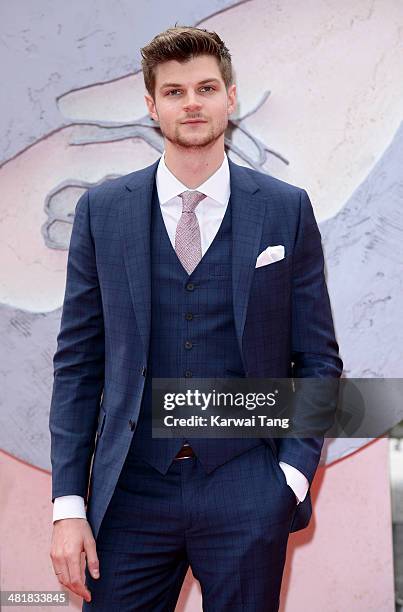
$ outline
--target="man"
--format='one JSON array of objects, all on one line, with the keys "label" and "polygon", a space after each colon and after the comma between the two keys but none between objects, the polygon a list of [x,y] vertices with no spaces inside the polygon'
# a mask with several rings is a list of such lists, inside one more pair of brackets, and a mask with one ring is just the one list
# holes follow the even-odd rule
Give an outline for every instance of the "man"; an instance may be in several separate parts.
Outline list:
[{"label": "man", "polygon": [[[54,517],[51,557],[59,582],[85,598],[83,609],[173,611],[189,565],[201,585],[204,611],[277,610],[289,532],[307,527],[312,512],[309,489],[319,461],[323,438],[153,439],[151,432],[151,378],[212,377],[339,377],[342,371],[323,271],[323,258],[320,235],[306,191],[230,161],[224,151],[224,132],[237,103],[230,54],[217,34],[194,28],[174,27],[157,36],[142,51],[147,106],[151,117],[159,123],[165,145],[164,155],[151,166],[88,190],[77,203],[69,251],[65,299],[56,355],[50,418]],[[284,258],[256,267],[257,257],[270,246],[284,246]],[[85,586],[80,568],[81,552],[86,555]]]}]

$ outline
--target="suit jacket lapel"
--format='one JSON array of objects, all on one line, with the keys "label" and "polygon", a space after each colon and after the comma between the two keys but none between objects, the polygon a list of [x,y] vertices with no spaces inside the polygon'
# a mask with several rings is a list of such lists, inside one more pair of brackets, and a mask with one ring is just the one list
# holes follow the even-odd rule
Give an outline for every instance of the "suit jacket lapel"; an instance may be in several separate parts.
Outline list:
[{"label": "suit jacket lapel", "polygon": [[151,260],[150,241],[151,211],[153,191],[155,180],[155,175],[159,162],[159,158],[155,163],[133,174],[126,184],[127,195],[123,199],[120,208],[120,228],[124,251],[124,256],[130,290],[136,318],[144,349],[144,355],[148,357],[148,351],[151,323]]},{"label": "suit jacket lapel", "polygon": [[251,287],[256,261],[259,251],[265,214],[265,204],[260,195],[258,185],[249,173],[240,166],[234,163],[229,159],[231,190],[232,222],[232,282],[234,319],[238,342],[241,354],[243,357],[242,341]]},{"label": "suit jacket lapel", "polygon": [[[148,356],[151,322],[151,271],[150,234],[152,198],[156,172],[159,162],[159,158],[155,163],[133,174],[126,184],[127,195],[122,200],[120,207],[120,228],[124,252],[124,257],[133,305],[138,326],[144,348],[144,354]],[[233,309],[235,325],[240,350],[242,356],[242,339],[252,281],[260,245],[265,212],[265,206],[259,193],[259,186],[251,176],[240,166],[229,160],[231,191],[232,221],[232,265]]]}]

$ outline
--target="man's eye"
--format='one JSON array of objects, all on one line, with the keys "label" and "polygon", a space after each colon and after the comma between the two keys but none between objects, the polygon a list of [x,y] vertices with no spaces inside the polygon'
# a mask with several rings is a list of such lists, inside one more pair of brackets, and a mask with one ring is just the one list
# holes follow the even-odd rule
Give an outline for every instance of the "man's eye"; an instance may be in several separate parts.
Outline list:
[{"label": "man's eye", "polygon": [[[168,96],[176,96],[177,91],[178,92],[181,92],[181,90],[177,89],[172,89],[174,90],[169,90],[167,93]],[[212,86],[203,86],[199,89],[203,90],[214,91],[214,87]]]}]

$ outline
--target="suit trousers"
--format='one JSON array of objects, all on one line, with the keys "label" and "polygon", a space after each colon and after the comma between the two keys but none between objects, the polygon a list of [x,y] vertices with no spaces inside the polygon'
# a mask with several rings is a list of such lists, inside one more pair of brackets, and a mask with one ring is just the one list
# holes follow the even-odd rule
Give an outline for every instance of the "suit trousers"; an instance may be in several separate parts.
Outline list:
[{"label": "suit trousers", "polygon": [[189,565],[195,578],[200,582],[204,612],[274,612],[278,610],[281,584],[290,526],[297,506],[295,495],[286,482],[285,477],[270,446],[264,443],[239,455],[207,474],[197,457],[174,460],[165,476],[140,459],[128,454],[96,541],[100,567],[100,579],[94,580],[86,568],[86,582],[92,594],[91,603],[83,602],[83,610],[139,612],[173,612]]}]

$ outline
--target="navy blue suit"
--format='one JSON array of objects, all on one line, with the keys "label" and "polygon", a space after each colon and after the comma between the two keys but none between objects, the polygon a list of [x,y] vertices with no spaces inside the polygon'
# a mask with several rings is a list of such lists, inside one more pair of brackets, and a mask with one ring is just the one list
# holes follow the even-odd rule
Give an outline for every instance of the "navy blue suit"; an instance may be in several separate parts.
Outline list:
[{"label": "navy blue suit", "polygon": [[[342,371],[325,280],[320,235],[306,191],[263,174],[230,162],[231,198],[219,233],[190,277],[181,265],[169,241],[158,206],[155,185],[157,162],[142,170],[90,189],[77,203],[69,251],[65,298],[54,366],[55,376],[50,415],[52,474],[52,498],[76,493],[88,501],[87,516],[97,542],[101,579],[96,582],[86,573],[94,601],[84,609],[173,610],[189,562],[202,587],[204,610],[277,610],[288,533],[306,527],[312,513],[310,492],[299,506],[277,462],[282,460],[298,468],[312,484],[324,438],[225,440],[189,440],[198,457],[172,462],[182,440],[151,440],[151,377],[180,377],[188,374],[200,377],[339,377]],[[284,260],[255,269],[257,256],[269,245],[285,245]],[[197,339],[192,354],[183,352],[183,340],[189,332]],[[190,328],[184,316],[189,308],[199,316]]]}]

